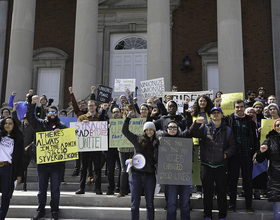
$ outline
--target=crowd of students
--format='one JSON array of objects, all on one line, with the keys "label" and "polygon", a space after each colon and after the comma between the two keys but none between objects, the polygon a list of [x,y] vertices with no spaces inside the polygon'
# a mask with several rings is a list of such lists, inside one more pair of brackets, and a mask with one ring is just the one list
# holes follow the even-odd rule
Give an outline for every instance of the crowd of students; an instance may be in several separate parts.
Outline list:
[{"label": "crowd of students", "polygon": [[[131,219],[135,220],[139,219],[139,208],[141,195],[145,195],[147,212],[147,219],[154,219],[154,195],[156,183],[156,170],[161,137],[168,137],[193,138],[193,179],[197,189],[197,199],[203,196],[204,214],[204,220],[212,219],[213,196],[217,195],[220,220],[226,219],[227,212],[236,212],[237,184],[241,168],[246,211],[250,214],[254,214],[252,203],[253,188],[255,198],[260,200],[260,194],[267,195],[268,201],[274,202],[274,215],[275,219],[279,218],[280,202],[279,171],[280,173],[279,144],[280,125],[279,108],[276,102],[276,97],[272,95],[267,98],[265,88],[259,87],[258,94],[251,90],[247,94],[248,98],[244,100],[236,100],[233,106],[235,113],[225,116],[220,106],[222,92],[218,92],[213,100],[204,94],[198,97],[190,110],[188,105],[190,100],[186,98],[183,112],[178,112],[178,105],[169,94],[162,100],[156,97],[138,105],[138,99],[133,97],[129,90],[118,98],[114,98],[111,103],[104,103],[99,106],[95,99],[95,86],[91,86],[91,98],[87,103],[83,100],[76,101],[71,86],[69,90],[74,112],[79,122],[100,121],[109,121],[109,119],[125,119],[122,131],[129,141],[133,144],[134,148],[110,148],[105,152],[81,152],[74,168],[73,176],[80,175],[80,187],[75,194],[85,194],[85,184],[94,183],[96,194],[102,195],[101,186],[101,170],[106,162],[106,174],[108,178],[108,188],[107,195],[112,195],[116,192],[118,197],[126,196],[131,191]],[[26,175],[27,167],[34,154],[34,132],[52,130],[56,132],[67,127],[59,121],[58,115],[67,116],[67,111],[63,109],[59,113],[57,107],[51,105],[52,100],[47,100],[47,96],[37,97],[31,89],[26,97],[26,101],[13,103],[16,91],[10,96],[9,105],[13,109],[11,118],[9,108],[2,108],[3,119],[1,123],[0,150],[6,153],[0,154],[0,173],[3,193],[4,181],[10,194],[2,194],[2,200],[0,212],[0,219],[4,219],[8,209],[13,187],[7,179],[8,175],[13,176],[13,180],[26,182]],[[45,211],[47,184],[49,177],[53,186],[52,190],[51,213],[53,219],[58,219],[59,201],[59,186],[64,179],[65,162],[51,164],[37,165],[39,186],[37,214],[32,218],[36,220],[44,217]],[[190,196],[192,192],[192,186],[186,185],[165,185],[165,194],[167,215],[166,219],[171,220],[176,219],[177,207],[177,198],[179,195],[179,203],[181,219],[190,219]],[[261,119],[275,119],[274,129],[269,133],[265,142],[260,146],[259,140],[261,129]],[[138,152],[146,158],[146,165],[141,169],[135,169],[132,165],[132,171],[130,177],[126,171],[127,163]],[[258,176],[256,181],[252,180],[253,163],[262,162],[266,159],[271,161],[268,171]],[[139,135],[133,134],[129,129],[130,119],[139,117],[147,119],[143,127],[143,134]],[[25,157],[14,159],[17,149],[26,149]],[[117,184],[114,179],[116,163],[120,170]],[[178,92],[178,87],[173,85],[172,92]],[[7,153],[7,146],[13,146],[13,150]],[[227,207],[227,193],[230,197],[230,203]],[[40,100],[41,106],[35,106]],[[266,186],[267,175],[270,177]],[[7,173],[7,169],[12,171]]]}]

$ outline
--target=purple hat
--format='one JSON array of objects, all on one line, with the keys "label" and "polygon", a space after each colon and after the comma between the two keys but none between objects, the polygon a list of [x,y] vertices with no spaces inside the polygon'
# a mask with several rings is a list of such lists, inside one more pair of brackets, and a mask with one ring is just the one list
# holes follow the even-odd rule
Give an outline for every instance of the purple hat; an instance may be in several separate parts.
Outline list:
[{"label": "purple hat", "polygon": [[213,107],[210,112],[210,114],[215,110],[217,110],[221,112],[223,115],[223,112],[221,108],[219,107]]}]

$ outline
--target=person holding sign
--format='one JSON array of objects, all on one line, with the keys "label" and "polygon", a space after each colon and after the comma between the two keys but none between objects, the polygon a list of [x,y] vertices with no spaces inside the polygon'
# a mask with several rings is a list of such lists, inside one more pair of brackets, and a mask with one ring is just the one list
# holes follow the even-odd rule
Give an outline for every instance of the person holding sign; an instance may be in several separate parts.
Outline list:
[{"label": "person holding sign", "polygon": [[217,200],[219,212],[219,220],[225,220],[227,215],[227,195],[228,173],[228,158],[234,155],[236,146],[233,133],[230,127],[228,127],[223,119],[223,112],[220,107],[212,107],[210,114],[210,120],[207,125],[203,123],[205,121],[203,117],[198,117],[196,121],[192,125],[190,129],[190,134],[195,137],[201,139],[200,144],[201,173],[201,179],[204,192],[204,196],[203,200],[205,220],[212,220],[213,196],[215,189],[214,184],[216,184]]},{"label": "person holding sign", "polygon": [[257,154],[256,158],[257,162],[262,163],[266,158],[270,161],[268,170],[267,195],[268,202],[273,202],[273,209],[274,219],[280,219],[280,155],[280,119],[276,119],[273,125],[273,130],[269,132],[270,133],[266,136],[266,140],[262,143],[264,144],[260,147],[260,151]]},{"label": "person holding sign", "polygon": [[[39,187],[38,199],[38,203],[37,214],[31,219],[36,220],[45,217],[45,208],[47,197],[48,182],[50,178],[51,188],[51,203],[50,201],[52,219],[57,220],[58,218],[59,207],[60,193],[60,188],[61,178],[63,170],[63,162],[55,162],[53,163],[37,164],[37,175]],[[39,96],[36,95],[32,97],[32,103],[28,105],[27,113],[26,116],[29,123],[33,128],[36,132],[49,131],[53,131],[56,133],[58,133],[60,129],[68,128],[62,123],[61,123],[58,117],[58,110],[56,106],[49,106],[47,109],[47,119],[42,120],[35,117],[34,111],[36,104],[39,100]]]},{"label": "person holding sign", "polygon": [[[91,157],[94,163],[95,190],[96,194],[101,195],[103,194],[101,190],[101,156],[102,152],[100,151],[95,151],[93,152],[83,152],[81,153],[82,157],[82,167],[80,177],[80,189],[75,192],[77,194],[84,194],[85,192],[85,187],[86,179],[88,164],[93,162],[90,159]],[[90,121],[98,121],[99,119],[99,113],[96,112],[97,106],[97,102],[93,100],[89,100],[87,104],[88,108],[88,113],[87,113],[78,117],[78,122],[82,122],[87,123]]]},{"label": "person holding sign", "polygon": [[9,208],[10,200],[12,196],[15,186],[15,180],[17,185],[21,181],[23,174],[23,162],[22,158],[23,152],[23,136],[15,120],[10,117],[7,117],[1,121],[0,138],[0,174],[1,190],[2,194],[0,212],[0,220],[5,219],[7,213]]},{"label": "person holding sign", "polygon": [[131,220],[139,220],[139,209],[142,189],[142,185],[144,186],[147,214],[147,220],[154,220],[154,195],[156,182],[155,171],[156,171],[157,155],[159,142],[155,135],[156,130],[155,126],[153,122],[146,122],[143,127],[143,134],[139,136],[129,131],[129,125],[131,118],[136,112],[130,111],[126,118],[122,128],[122,132],[127,138],[134,146],[135,152],[137,154],[141,154],[145,157],[146,163],[144,167],[140,169],[136,169],[135,167],[132,167],[132,171],[130,179],[131,195]]},{"label": "person holding sign", "polygon": [[[178,196],[179,194],[180,214],[182,220],[190,220],[190,195],[191,191],[190,189],[190,185],[165,185],[165,189],[167,205],[167,220],[176,220],[177,211],[178,203]],[[157,137],[184,137],[191,138],[190,134],[187,128],[184,132],[182,132],[176,121],[172,120],[167,124],[167,128],[166,131],[157,131]]]}]

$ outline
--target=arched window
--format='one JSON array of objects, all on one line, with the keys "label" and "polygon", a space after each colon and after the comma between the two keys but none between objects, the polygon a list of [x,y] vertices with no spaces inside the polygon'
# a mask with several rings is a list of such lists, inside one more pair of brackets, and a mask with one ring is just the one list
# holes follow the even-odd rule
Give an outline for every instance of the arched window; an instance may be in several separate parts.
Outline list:
[{"label": "arched window", "polygon": [[120,41],[115,47],[114,49],[117,50],[123,50],[140,49],[147,49],[147,40],[143,38],[139,37],[131,37]]}]

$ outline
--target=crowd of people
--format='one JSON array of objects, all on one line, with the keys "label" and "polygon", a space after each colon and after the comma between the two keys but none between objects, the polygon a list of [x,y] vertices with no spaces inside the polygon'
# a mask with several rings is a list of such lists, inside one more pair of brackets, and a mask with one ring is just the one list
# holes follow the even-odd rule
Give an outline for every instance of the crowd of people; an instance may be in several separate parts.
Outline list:
[{"label": "crowd of people", "polygon": [[[108,181],[107,195],[113,195],[117,192],[117,197],[123,197],[131,193],[131,220],[139,220],[139,209],[141,196],[145,196],[148,220],[155,219],[154,206],[154,197],[156,182],[158,155],[161,137],[193,138],[193,183],[196,187],[197,198],[203,198],[204,212],[204,220],[212,220],[213,198],[217,196],[217,201],[220,220],[226,219],[227,213],[236,211],[236,202],[238,194],[237,187],[241,169],[243,192],[238,196],[244,196],[247,213],[254,214],[252,203],[253,195],[256,200],[266,196],[269,202],[273,202],[274,218],[280,220],[280,181],[278,173],[280,173],[280,124],[279,109],[275,95],[266,96],[266,91],[264,87],[260,87],[257,93],[251,90],[247,93],[247,100],[235,100],[233,107],[235,113],[225,116],[221,107],[221,90],[212,101],[207,95],[198,96],[190,110],[189,107],[190,98],[185,100],[183,112],[178,112],[178,106],[171,95],[167,95],[164,99],[154,97],[141,104],[134,98],[129,90],[118,98],[114,98],[112,102],[99,104],[95,99],[95,94],[96,87],[92,85],[90,98],[87,102],[82,99],[77,102],[71,87],[68,88],[74,112],[79,122],[87,123],[91,121],[108,121],[112,119],[124,119],[122,132],[134,147],[108,148],[108,151],[80,152],[72,176],[80,176],[80,186],[74,194],[85,194],[86,184],[94,184],[94,192],[98,195],[103,195],[101,188],[101,171],[105,164]],[[19,102],[13,102],[17,92],[12,93],[8,102],[9,108],[2,108],[1,115],[0,140],[0,172],[2,196],[2,201],[0,211],[0,219],[5,219],[14,187],[14,181],[23,182],[23,189],[26,190],[26,178],[27,168],[30,162],[36,159],[35,133],[42,131],[52,131],[56,132],[67,127],[60,121],[59,116],[67,116],[68,112],[64,109],[58,111],[57,107],[52,105],[53,100],[43,96],[33,95],[33,90],[29,90],[25,101]],[[65,161],[45,164],[37,164],[37,173],[39,188],[37,213],[32,219],[36,220],[45,217],[46,197],[49,179],[51,184],[51,199],[50,203],[52,219],[58,219],[60,191],[60,185],[64,180]],[[194,186],[186,185],[165,185],[166,215],[166,220],[172,220],[176,219],[179,195],[180,219],[190,219],[190,197]],[[261,119],[275,119],[273,130],[268,135],[264,143],[260,145]],[[271,161],[268,171],[259,175],[256,181],[252,180],[253,163],[261,163],[267,159]],[[142,135],[137,135],[130,131],[129,126],[131,118],[146,118]],[[127,172],[127,166],[134,154],[142,154],[146,162],[143,168],[137,169],[132,166],[130,176]],[[115,183],[115,170],[117,166],[120,170],[117,183]],[[178,92],[178,86],[174,85],[171,92]],[[229,195],[229,205],[227,205],[227,195]],[[110,136],[110,124],[108,130]]]}]

